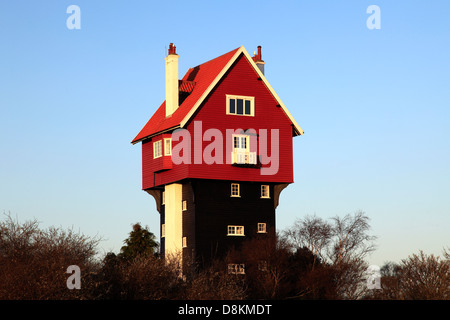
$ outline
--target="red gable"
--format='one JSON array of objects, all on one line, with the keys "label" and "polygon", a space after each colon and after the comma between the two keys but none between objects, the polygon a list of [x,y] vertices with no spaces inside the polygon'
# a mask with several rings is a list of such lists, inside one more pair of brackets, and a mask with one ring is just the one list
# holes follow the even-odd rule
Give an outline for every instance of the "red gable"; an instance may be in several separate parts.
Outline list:
[{"label": "red gable", "polygon": [[[179,89],[186,88],[185,90],[192,90],[191,94],[187,97],[175,112],[171,116],[166,118],[165,113],[165,103],[164,101],[155,113],[135,138],[132,142],[133,144],[157,133],[179,126],[182,121],[209,87],[210,85],[240,48],[236,49],[196,67],[189,69],[183,78]],[[196,85],[192,84],[193,81]]]}]

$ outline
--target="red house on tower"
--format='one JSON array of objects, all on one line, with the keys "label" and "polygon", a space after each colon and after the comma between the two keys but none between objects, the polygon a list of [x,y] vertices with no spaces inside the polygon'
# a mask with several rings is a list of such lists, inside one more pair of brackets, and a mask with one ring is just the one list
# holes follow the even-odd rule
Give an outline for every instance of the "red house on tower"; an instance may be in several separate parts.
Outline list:
[{"label": "red house on tower", "polygon": [[[160,215],[161,253],[165,255],[172,253],[182,253],[182,259],[192,259],[201,263],[224,255],[230,247],[238,245],[247,237],[260,237],[275,233],[275,213],[280,193],[288,184],[293,183],[293,155],[292,138],[304,133],[264,76],[265,63],[261,56],[261,46],[252,58],[243,46],[188,70],[180,81],[178,75],[178,56],[174,45],[170,44],[166,60],[166,99],[131,143],[142,142],[142,188],[155,198],[158,211]],[[242,272],[243,265],[236,262],[235,272]]]}]

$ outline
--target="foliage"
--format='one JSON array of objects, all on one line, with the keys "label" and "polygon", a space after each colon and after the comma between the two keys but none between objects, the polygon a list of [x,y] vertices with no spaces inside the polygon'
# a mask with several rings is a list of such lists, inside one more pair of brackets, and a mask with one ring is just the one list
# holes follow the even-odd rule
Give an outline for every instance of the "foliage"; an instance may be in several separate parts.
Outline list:
[{"label": "foliage", "polygon": [[[95,239],[76,233],[71,230],[64,230],[60,228],[51,227],[46,230],[40,229],[37,220],[20,223],[7,214],[5,219],[0,222],[0,299],[40,299],[75,299],[86,298],[85,293],[89,291],[92,284],[92,273],[96,268],[95,251],[100,239]],[[83,275],[83,290],[68,290],[66,283],[69,276],[66,272],[70,264],[79,266]]]},{"label": "foliage", "polygon": [[[148,229],[135,224],[119,254],[107,253],[100,262],[95,256],[99,239],[52,227],[42,231],[36,220],[20,223],[8,216],[0,224],[0,299],[68,299],[117,300],[202,299],[227,300],[260,299],[449,299],[449,249],[444,250],[444,260],[421,252],[402,260],[400,264],[388,263],[381,268],[381,290],[366,290],[364,271],[368,268],[364,258],[373,250],[373,237],[368,234],[369,226],[368,219],[362,212],[342,218],[336,217],[329,222],[315,216],[302,218],[280,235],[260,234],[243,242],[241,246],[234,248],[221,260],[217,259],[202,267],[185,260],[182,266],[180,256],[167,256],[163,259],[158,254],[156,238]],[[65,283],[69,276],[66,272],[68,265],[80,266],[82,281],[81,289],[69,290]],[[227,269],[228,263],[245,263],[245,274],[230,274]]]},{"label": "foliage", "polygon": [[371,299],[384,299],[407,300],[450,300],[450,276],[449,274],[450,262],[448,258],[447,251],[444,250],[444,257],[447,260],[441,260],[439,256],[427,255],[421,250],[418,254],[414,254],[405,259],[401,260],[401,264],[397,264],[390,262],[385,264],[381,269],[381,290],[377,290],[365,298]]},{"label": "foliage", "polygon": [[138,223],[133,225],[133,229],[130,233],[128,238],[124,240],[125,246],[122,247],[120,251],[119,257],[127,261],[131,261],[137,257],[154,255],[158,253],[159,244],[156,240],[156,236],[148,230],[148,227],[144,228]]},{"label": "foliage", "polygon": [[[325,288],[321,285],[321,292],[327,292],[326,296],[330,298],[345,299],[359,299],[365,294],[365,273],[368,267],[365,259],[375,248],[373,242],[376,238],[367,233],[370,229],[369,218],[362,212],[357,212],[352,215],[347,215],[342,218],[335,217],[329,222],[315,216],[307,216],[303,219],[299,219],[283,233],[294,250],[308,249],[312,255],[312,262],[309,271],[311,278],[317,278],[317,274],[328,283]],[[306,293],[310,294],[314,297],[318,297],[316,282],[312,282],[310,278],[304,283],[310,283],[310,286],[304,289]]]}]

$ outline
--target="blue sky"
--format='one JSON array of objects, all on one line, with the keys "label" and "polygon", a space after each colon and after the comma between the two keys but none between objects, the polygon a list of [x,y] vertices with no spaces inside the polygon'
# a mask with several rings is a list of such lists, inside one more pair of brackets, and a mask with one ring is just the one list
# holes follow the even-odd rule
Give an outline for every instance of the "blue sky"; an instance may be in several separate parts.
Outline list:
[{"label": "blue sky", "polygon": [[[450,1],[173,1],[173,7],[159,1],[4,1],[0,4],[0,213],[9,212],[21,221],[36,218],[44,226],[72,227],[87,235],[104,237],[100,250],[118,252],[133,223],[140,222],[159,236],[159,218],[153,198],[141,190],[141,147],[130,142],[164,99],[164,58],[169,42],[175,42],[180,58],[180,77],[190,68],[242,45],[251,53],[260,45],[266,65],[266,77],[306,134],[294,139],[295,182],[283,191],[277,211],[277,228],[282,229],[309,213],[328,218],[362,210],[371,218],[372,234],[378,236],[376,252],[369,258],[369,263],[381,265],[386,261],[398,261],[419,250],[440,255],[443,248],[450,245],[450,18]],[[73,3],[81,8],[81,30],[68,30],[66,8]],[[381,10],[381,30],[369,30],[366,25],[368,5],[378,5]]]}]

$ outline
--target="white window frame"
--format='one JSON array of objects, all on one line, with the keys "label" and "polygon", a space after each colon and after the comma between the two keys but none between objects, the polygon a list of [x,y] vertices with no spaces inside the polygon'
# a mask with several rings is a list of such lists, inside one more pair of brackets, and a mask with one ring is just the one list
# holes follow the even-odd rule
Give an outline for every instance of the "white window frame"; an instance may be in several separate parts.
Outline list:
[{"label": "white window frame", "polygon": [[228,264],[228,274],[245,274],[245,264]]},{"label": "white window frame", "polygon": [[[231,193],[230,197],[240,197],[240,184],[238,183],[231,183]],[[233,188],[234,187],[237,186],[237,190],[237,193],[233,191],[235,191]]]},{"label": "white window frame", "polygon": [[[248,152],[250,148],[249,143],[250,142],[249,135],[239,134],[233,134],[232,136],[233,146],[233,150],[235,151]],[[238,140],[238,146],[236,147],[235,139],[237,138]],[[243,148],[241,147],[243,143],[241,142],[245,141],[245,148]]]},{"label": "white window frame", "polygon": [[244,231],[244,226],[234,225],[228,225],[227,228],[227,235],[230,236],[245,236]]},{"label": "white window frame", "polygon": [[[230,95],[226,94],[226,113],[227,115],[248,116],[252,116],[252,118],[255,114],[255,97],[248,96]],[[244,100],[243,105],[243,112],[245,112],[245,101],[250,101],[250,114],[244,114],[246,113],[241,114],[237,114],[237,100],[235,103],[235,112],[233,113],[230,112],[230,99],[234,99],[235,100],[240,99]]]},{"label": "white window frame", "polygon": [[158,140],[158,141],[153,142],[153,155],[154,159],[161,157],[162,157],[162,140]]},{"label": "white window frame", "polygon": [[[164,138],[164,154],[165,156],[169,156],[171,155],[172,147],[172,142],[171,138]],[[168,145],[169,143],[169,147]]]},{"label": "white window frame", "polygon": [[[261,196],[259,197],[264,198],[270,198],[270,186],[268,185],[261,185]],[[266,189],[266,192],[263,190]],[[268,194],[265,194],[266,193]]]},{"label": "white window frame", "polygon": [[257,228],[257,233],[267,233],[267,227],[266,223],[258,223]]},{"label": "white window frame", "polygon": [[187,202],[188,201],[184,200],[182,202],[182,211],[186,211],[187,209]]}]

